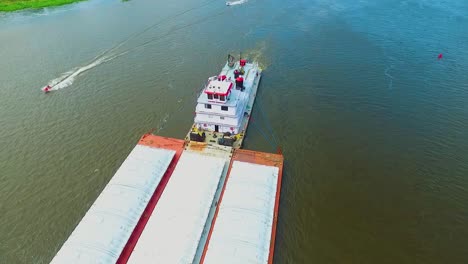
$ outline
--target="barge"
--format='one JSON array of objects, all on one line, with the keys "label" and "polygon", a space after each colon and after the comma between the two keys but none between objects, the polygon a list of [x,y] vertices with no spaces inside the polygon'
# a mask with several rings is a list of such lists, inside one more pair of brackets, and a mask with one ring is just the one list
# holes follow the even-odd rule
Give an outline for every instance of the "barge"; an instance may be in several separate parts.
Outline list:
[{"label": "barge", "polygon": [[197,99],[194,123],[183,140],[163,137],[150,133],[143,136],[54,257],[51,263],[250,263],[273,263],[283,165],[282,153],[267,153],[241,149],[246,133],[262,73],[258,63],[228,56],[228,61],[219,74],[208,78]]}]

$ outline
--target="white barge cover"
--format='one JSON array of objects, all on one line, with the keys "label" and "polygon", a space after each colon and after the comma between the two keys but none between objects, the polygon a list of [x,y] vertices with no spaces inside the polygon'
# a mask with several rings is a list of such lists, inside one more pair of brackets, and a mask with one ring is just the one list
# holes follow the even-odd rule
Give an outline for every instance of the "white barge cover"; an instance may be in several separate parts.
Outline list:
[{"label": "white barge cover", "polygon": [[163,263],[168,264],[185,263],[193,263],[213,202],[224,169],[227,164],[228,159],[206,155],[196,152],[184,151],[165,189],[133,251],[128,262],[137,264],[146,263]]},{"label": "white barge cover", "polygon": [[90,208],[56,255],[51,263],[62,263],[66,264],[81,263],[85,264],[96,263],[115,263],[119,257],[155,190],[160,182],[176,152],[175,150],[139,145],[135,147]]},{"label": "white barge cover", "polygon": [[233,159],[223,192],[204,254],[202,263],[209,264],[230,263],[234,264],[241,263],[271,263],[274,249],[274,236],[276,229],[277,206],[279,199],[279,190],[281,182],[282,156],[277,155],[281,165],[275,166],[242,161]]}]

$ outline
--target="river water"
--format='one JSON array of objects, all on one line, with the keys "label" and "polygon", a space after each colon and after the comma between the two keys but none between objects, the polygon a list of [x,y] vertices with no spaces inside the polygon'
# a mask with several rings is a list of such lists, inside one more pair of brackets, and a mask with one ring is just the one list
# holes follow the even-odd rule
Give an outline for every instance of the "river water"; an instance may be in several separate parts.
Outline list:
[{"label": "river water", "polygon": [[[359,0],[310,0],[282,1],[250,0],[241,5],[226,7],[222,0],[128,1],[93,0],[68,6],[0,15],[0,263],[48,263],[126,157],[142,134],[154,128],[159,135],[182,138],[192,123],[196,94],[205,79],[219,71],[229,52],[260,61],[265,70],[245,145],[248,150],[273,151],[281,144],[286,160],[274,263],[468,263],[468,2],[461,0]],[[46,95],[39,89],[65,73],[80,71],[58,90]]]}]

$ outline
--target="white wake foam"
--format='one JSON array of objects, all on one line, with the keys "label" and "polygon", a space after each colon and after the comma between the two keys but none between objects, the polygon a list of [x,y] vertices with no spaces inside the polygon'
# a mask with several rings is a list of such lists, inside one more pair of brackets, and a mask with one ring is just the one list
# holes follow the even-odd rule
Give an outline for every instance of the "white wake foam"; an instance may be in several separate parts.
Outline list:
[{"label": "white wake foam", "polygon": [[390,89],[392,89],[393,85],[393,81],[394,77],[388,73],[393,67],[393,65],[389,66],[391,67],[387,67],[384,73],[389,79],[390,81],[388,87]]},{"label": "white wake foam", "polygon": [[52,80],[47,84],[53,88],[50,90],[57,90],[62,89],[68,87],[73,84],[77,76],[103,63],[110,61],[127,53],[128,52],[123,52],[116,55],[110,56],[105,56],[99,57],[97,58],[87,65],[77,68],[74,69],[63,74],[59,77]]},{"label": "white wake foam", "polygon": [[232,6],[237,5],[243,4],[247,2],[247,0],[239,0],[237,1],[230,1],[226,2],[226,5]]}]

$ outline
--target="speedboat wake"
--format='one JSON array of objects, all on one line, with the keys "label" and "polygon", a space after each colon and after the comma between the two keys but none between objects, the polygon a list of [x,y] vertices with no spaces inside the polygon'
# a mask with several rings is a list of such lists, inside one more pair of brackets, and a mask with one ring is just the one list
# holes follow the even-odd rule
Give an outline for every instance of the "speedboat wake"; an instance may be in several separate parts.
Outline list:
[{"label": "speedboat wake", "polygon": [[50,81],[47,86],[40,89],[46,93],[57,90],[65,88],[73,84],[76,77],[85,72],[103,63],[110,61],[127,53],[128,52],[123,52],[113,56],[102,56],[95,59],[87,65],[80,67],[76,68],[61,75],[61,76]]},{"label": "speedboat wake", "polygon": [[243,4],[247,2],[247,0],[239,0],[237,1],[230,1],[226,2],[226,5],[229,6],[239,5]]}]

